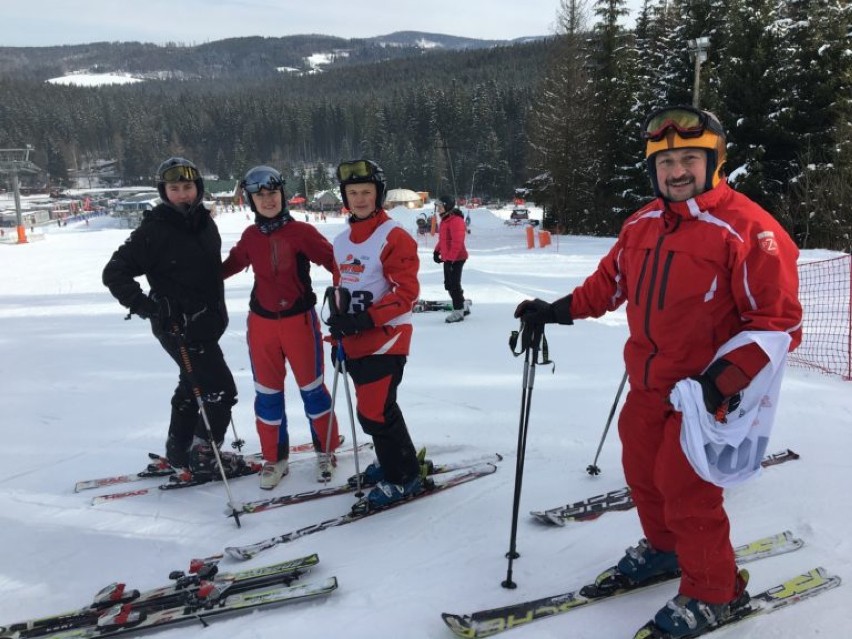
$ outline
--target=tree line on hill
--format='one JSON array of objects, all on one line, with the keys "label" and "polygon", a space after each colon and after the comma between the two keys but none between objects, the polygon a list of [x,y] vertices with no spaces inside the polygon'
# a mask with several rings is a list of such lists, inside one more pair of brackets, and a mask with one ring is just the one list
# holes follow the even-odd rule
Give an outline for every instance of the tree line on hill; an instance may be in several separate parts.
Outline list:
[{"label": "tree line on hill", "polygon": [[[508,199],[517,187],[528,186],[531,200],[545,207],[547,225],[566,233],[614,235],[627,215],[650,198],[639,130],[644,116],[657,105],[693,102],[694,68],[688,42],[701,36],[709,36],[708,58],[700,68],[700,106],[717,112],[728,132],[728,165],[737,187],[776,215],[802,246],[849,250],[852,212],[852,4],[839,0],[646,0],[633,29],[622,27],[626,0],[561,0],[557,34],[545,40],[476,50],[418,53],[387,60],[351,63],[306,76],[231,74],[218,78],[150,81],[133,85],[90,88],[55,86],[9,73],[0,78],[0,146],[34,145],[34,159],[57,184],[89,158],[116,158],[124,184],[150,184],[157,164],[168,155],[186,155],[208,172],[236,179],[252,164],[271,163],[288,175],[288,193],[330,186],[328,169],[344,158],[371,157],[385,168],[390,185],[466,197]],[[250,43],[243,42],[242,56],[249,56]]]},{"label": "tree line on hill", "polygon": [[707,61],[700,66],[699,105],[718,114],[728,134],[728,171],[736,188],[750,196],[780,219],[802,248],[825,247],[848,251],[852,248],[852,21],[852,4],[845,0],[645,0],[633,30],[619,26],[626,11],[624,0],[562,0],[557,48],[532,111],[528,128],[532,149],[529,165],[539,171],[532,185],[536,197],[547,205],[551,225],[605,235],[615,235],[625,217],[647,200],[649,191],[640,132],[645,115],[660,105],[693,103],[695,66],[689,41],[708,37]]}]

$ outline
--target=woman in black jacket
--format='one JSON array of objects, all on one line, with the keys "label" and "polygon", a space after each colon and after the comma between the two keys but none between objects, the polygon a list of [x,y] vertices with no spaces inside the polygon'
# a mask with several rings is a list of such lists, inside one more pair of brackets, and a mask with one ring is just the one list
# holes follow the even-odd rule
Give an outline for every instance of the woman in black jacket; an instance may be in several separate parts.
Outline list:
[{"label": "woman in black jacket", "polygon": [[[194,384],[200,388],[210,427],[217,446],[221,446],[231,417],[231,408],[236,402],[236,387],[218,342],[228,324],[224,295],[221,254],[221,238],[209,211],[202,204],[204,182],[193,162],[174,156],[159,165],[157,180],[161,203],[145,215],[141,224],[114,253],[103,271],[103,282],[118,301],[133,313],[151,321],[152,331],[164,349],[180,368],[179,380],[171,400],[171,416],[165,454],[173,467],[190,468],[194,473],[215,471],[213,454],[205,426],[193,392]],[[180,345],[186,345],[194,378],[189,379],[180,356]],[[150,290],[147,296],[135,278],[146,275]]]}]

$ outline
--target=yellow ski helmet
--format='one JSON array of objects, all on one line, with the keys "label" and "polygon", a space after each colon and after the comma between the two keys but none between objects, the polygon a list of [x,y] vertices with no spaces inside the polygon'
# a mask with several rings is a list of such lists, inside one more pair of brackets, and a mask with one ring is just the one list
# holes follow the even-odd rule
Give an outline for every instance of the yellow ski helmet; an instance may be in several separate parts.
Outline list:
[{"label": "yellow ski helmet", "polygon": [[677,105],[664,107],[654,111],[646,118],[642,131],[642,138],[646,141],[645,154],[649,174],[655,195],[662,197],[657,178],[654,156],[661,151],[679,148],[704,148],[707,153],[707,173],[705,190],[709,190],[717,185],[724,177],[723,168],[726,157],[726,138],[724,130],[719,120],[713,113],[697,109],[691,106]]}]

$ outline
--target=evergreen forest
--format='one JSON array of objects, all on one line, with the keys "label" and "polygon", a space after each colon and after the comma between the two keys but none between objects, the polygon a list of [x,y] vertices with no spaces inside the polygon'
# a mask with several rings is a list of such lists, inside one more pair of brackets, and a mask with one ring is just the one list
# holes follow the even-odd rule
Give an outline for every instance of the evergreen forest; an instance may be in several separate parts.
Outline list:
[{"label": "evergreen forest", "polygon": [[[331,187],[329,168],[344,158],[371,157],[384,167],[390,186],[505,202],[521,187],[529,199],[545,208],[546,225],[560,233],[614,235],[626,217],[651,198],[639,128],[648,112],[664,104],[697,104],[718,114],[728,134],[727,170],[734,185],[779,218],[801,247],[851,250],[852,238],[852,4],[845,0],[645,0],[632,28],[625,28],[626,0],[560,0],[557,32],[546,39],[443,51],[414,51],[384,59],[378,47],[367,48],[319,73],[297,75],[264,71],[276,48],[266,39],[244,39],[236,53],[211,59],[209,50],[187,56],[185,72],[130,85],[83,88],[46,83],[44,73],[26,73],[21,65],[0,64],[0,148],[34,147],[33,161],[45,170],[44,186],[66,185],[69,172],[97,159],[116,159],[123,185],[150,184],[161,159],[181,154],[222,179],[237,179],[250,165],[273,164],[287,175],[289,194]],[[139,73],[163,68],[164,59],[182,60],[179,46],[170,46],[168,58],[154,46],[137,44],[138,51],[157,61],[139,69],[143,56],[121,48],[123,60],[100,65]],[[704,60],[695,45],[705,39]],[[18,49],[18,63],[31,50]],[[217,73],[198,73],[202,66]]]}]

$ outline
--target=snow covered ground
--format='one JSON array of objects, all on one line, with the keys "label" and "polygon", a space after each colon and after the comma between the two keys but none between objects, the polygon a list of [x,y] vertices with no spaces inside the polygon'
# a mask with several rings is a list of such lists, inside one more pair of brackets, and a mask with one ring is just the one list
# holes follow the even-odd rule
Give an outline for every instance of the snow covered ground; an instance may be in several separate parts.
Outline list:
[{"label": "snow covered ground", "polygon": [[[219,621],[197,635],[207,638],[257,639],[261,637],[448,638],[440,612],[463,612],[574,589],[615,561],[641,534],[635,511],[609,514],[596,521],[559,528],[542,528],[525,515],[529,510],[552,507],[624,486],[619,441],[612,431],[600,457],[601,475],[592,479],[584,470],[592,459],[623,371],[621,352],[626,333],[624,312],[547,331],[554,367],[536,368],[518,537],[519,558],[514,565],[515,591],[500,587],[506,575],[523,361],[511,356],[507,345],[515,304],[531,295],[551,300],[568,292],[592,271],[613,240],[565,236],[546,249],[526,250],[523,229],[505,227],[498,215],[474,212],[463,286],[474,307],[466,322],[447,326],[442,313],[416,314],[413,349],[400,390],[400,402],[417,445],[425,445],[434,459],[449,461],[497,451],[506,455],[497,474],[350,525],[325,531],[263,553],[246,565],[259,566],[317,551],[322,558],[313,577],[338,576],[341,588],[327,599]],[[100,283],[101,268],[129,232],[102,218],[46,230],[46,240],[25,245],[0,245],[0,383],[2,387],[0,437],[0,625],[84,605],[98,589],[116,580],[141,589],[160,585],[172,569],[187,569],[190,558],[212,555],[228,545],[251,543],[344,513],[353,497],[341,496],[242,517],[241,530],[223,514],[226,500],[221,483],[90,506],[94,491],[74,494],[76,480],[141,470],[148,451],[162,451],[176,370],[138,318],[123,322],[124,313]],[[727,492],[735,544],[790,528],[807,542],[802,551],[750,565],[753,592],[818,565],[852,580],[852,394],[848,383],[792,368],[784,381],[781,407],[769,453],[792,447],[802,459],[768,470],[754,482]],[[670,584],[511,631],[506,637],[596,639],[627,638],[676,592]],[[717,634],[723,637],[791,638],[842,636],[852,624],[847,586],[792,608]],[[258,449],[252,414],[252,386],[244,332],[251,276],[243,272],[226,283],[232,324],[221,342],[241,392],[234,419],[250,453]],[[422,298],[445,298],[440,267],[431,261],[434,238],[420,236]],[[314,488],[313,462],[298,462],[274,493],[283,495]],[[287,398],[292,442],[307,442],[308,434],[299,396],[290,385]],[[243,211],[218,217],[226,250],[249,222]],[[264,497],[252,476],[231,483],[237,500]],[[354,468],[351,455],[343,455],[335,478],[342,481]],[[417,213],[398,209],[393,214],[413,232]],[[344,228],[341,221],[317,224],[330,239]],[[328,273],[313,269],[315,287],[320,292],[331,282]],[[352,438],[341,392],[338,410],[342,431]],[[184,628],[158,633],[163,639],[186,637]]]}]

